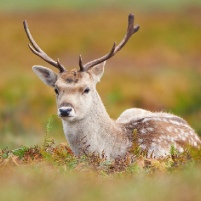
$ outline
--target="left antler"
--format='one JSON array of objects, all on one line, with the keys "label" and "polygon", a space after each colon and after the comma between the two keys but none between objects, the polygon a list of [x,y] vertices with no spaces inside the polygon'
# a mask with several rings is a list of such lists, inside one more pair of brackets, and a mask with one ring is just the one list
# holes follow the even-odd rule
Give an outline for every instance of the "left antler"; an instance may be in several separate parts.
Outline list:
[{"label": "left antler", "polygon": [[24,21],[23,22],[24,28],[27,36],[31,44],[29,44],[29,48],[30,48],[32,52],[44,60],[48,63],[55,67],[59,69],[60,73],[61,73],[67,70],[65,68],[59,61],[59,59],[57,59],[57,61],[54,60],[49,57],[38,45],[33,38],[29,30],[28,25],[26,20]]}]

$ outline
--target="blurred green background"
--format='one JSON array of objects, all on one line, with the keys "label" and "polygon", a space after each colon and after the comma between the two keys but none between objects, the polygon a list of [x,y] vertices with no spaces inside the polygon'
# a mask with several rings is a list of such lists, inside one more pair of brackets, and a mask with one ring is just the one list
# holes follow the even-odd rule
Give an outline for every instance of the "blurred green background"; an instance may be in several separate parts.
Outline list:
[{"label": "blurred green background", "polygon": [[[12,148],[22,145],[29,146],[42,143],[46,130],[46,125],[51,115],[56,114],[56,104],[53,89],[47,87],[38,79],[32,71],[31,66],[38,64],[51,67],[30,52],[27,46],[28,42],[23,29],[22,22],[25,18],[28,22],[29,27],[35,39],[42,49],[54,59],[59,58],[66,67],[70,69],[78,66],[78,55],[82,54],[84,62],[88,62],[105,54],[109,51],[114,41],[119,42],[124,35],[127,27],[127,17],[129,13],[135,13],[135,23],[139,24],[141,28],[130,40],[121,52],[107,62],[105,74],[97,88],[108,111],[112,118],[117,118],[126,108],[139,107],[153,111],[165,111],[174,113],[185,118],[196,131],[201,135],[201,15],[201,0],[188,1],[176,0],[165,1],[161,0],[142,1],[120,0],[107,0],[97,1],[87,0],[83,1],[79,0],[59,0],[55,1],[45,0],[41,1],[31,0],[12,0],[8,1],[0,0],[0,24],[1,28],[0,35],[0,60],[1,64],[0,83],[0,148]],[[51,135],[58,142],[65,141],[60,120],[55,118]]]},{"label": "blurred green background", "polygon": [[[115,57],[108,61],[105,70],[105,74],[97,88],[111,117],[116,119],[125,108],[138,107],[154,111],[165,111],[174,113],[185,118],[194,129],[201,135],[201,8],[201,0],[171,0],[167,1],[161,0],[138,1],[134,0],[104,0],[100,1],[94,0],[28,0],[0,0],[0,135],[0,149],[7,147],[12,149],[22,145],[26,146],[41,145],[44,139],[48,120],[56,111],[55,96],[53,90],[42,83],[32,71],[31,67],[36,64],[42,65],[53,68],[29,51],[28,42],[22,24],[23,20],[27,20],[31,31],[35,39],[42,49],[54,59],[59,58],[66,67],[70,69],[78,66],[78,55],[81,54],[85,63],[106,54],[110,50],[114,41],[119,42],[124,35],[127,27],[127,17],[129,13],[135,13],[135,23],[139,24],[141,28]],[[120,200],[157,201],[200,200],[200,166],[195,167],[193,160],[188,162],[184,170],[176,169],[174,173],[169,170],[150,173],[149,169],[130,168],[126,174],[118,174],[101,176],[94,173],[88,172],[81,167],[71,172],[65,169],[66,165],[57,167],[55,163],[40,162],[27,164],[19,167],[4,166],[1,159],[0,178],[0,200],[40,200],[45,201],[62,200]],[[58,143],[65,142],[60,120],[55,116],[50,134]],[[15,161],[11,155],[11,160]]]}]

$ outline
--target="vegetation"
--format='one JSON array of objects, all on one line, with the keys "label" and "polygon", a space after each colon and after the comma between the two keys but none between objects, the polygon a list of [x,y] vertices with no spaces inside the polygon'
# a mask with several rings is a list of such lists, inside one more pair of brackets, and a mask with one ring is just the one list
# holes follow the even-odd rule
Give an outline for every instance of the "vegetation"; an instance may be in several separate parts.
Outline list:
[{"label": "vegetation", "polygon": [[195,200],[200,200],[201,158],[201,150],[186,149],[184,153],[180,154],[173,148],[171,150],[171,156],[159,159],[148,159],[142,154],[136,156],[132,164],[128,164],[126,160],[117,160],[114,162],[109,162],[94,155],[75,157],[70,149],[64,144],[55,145],[53,140],[50,140],[47,134],[46,135],[43,146],[35,146],[30,148],[23,146],[13,150],[0,150],[0,172],[1,176],[0,187],[0,199],[3,200],[61,200],[65,199],[76,200],[128,200],[132,199],[143,200]]},{"label": "vegetation", "polygon": [[[0,59],[1,63],[0,98],[0,200],[49,200],[140,200],[165,200],[200,200],[201,184],[201,150],[194,150],[187,148],[183,154],[179,154],[172,148],[170,157],[159,159],[147,159],[144,154],[137,151],[134,163],[129,165],[124,161],[118,161],[110,163],[93,155],[89,157],[74,157],[64,138],[60,121],[55,115],[56,109],[53,90],[43,85],[32,72],[31,66],[35,64],[47,65],[28,50],[26,37],[23,30],[22,21],[27,18],[30,29],[40,46],[53,58],[59,57],[61,62],[68,68],[77,66],[79,53],[86,62],[102,55],[109,51],[113,42],[120,40],[125,32],[128,13],[133,12],[135,16],[135,20],[141,27],[138,33],[131,39],[122,52],[108,62],[105,71],[102,81],[98,86],[98,90],[107,108],[109,114],[114,118],[118,117],[121,112],[127,108],[138,107],[154,111],[166,111],[174,113],[185,118],[194,129],[201,135],[201,97],[200,93],[201,83],[200,57],[201,47],[201,29],[200,22],[201,14],[200,1],[191,1],[192,4],[181,1],[151,1],[146,4],[127,0],[116,3],[112,1],[103,1],[101,7],[99,2],[84,1],[87,3],[79,1],[48,1],[48,10],[43,10],[47,5],[47,1],[33,1],[25,2],[21,0],[17,1],[1,2],[0,22],[1,26],[0,39]],[[46,132],[44,138],[44,131],[47,124]]]}]

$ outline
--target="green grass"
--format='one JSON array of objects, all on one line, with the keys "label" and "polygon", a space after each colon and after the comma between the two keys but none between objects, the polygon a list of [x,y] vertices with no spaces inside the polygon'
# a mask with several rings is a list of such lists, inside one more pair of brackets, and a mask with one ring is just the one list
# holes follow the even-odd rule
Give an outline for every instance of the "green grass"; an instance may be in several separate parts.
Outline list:
[{"label": "green grass", "polygon": [[162,159],[146,159],[143,155],[136,157],[134,164],[124,166],[124,163],[109,163],[94,156],[88,157],[84,156],[80,157],[74,157],[70,149],[65,144],[55,145],[46,136],[43,146],[27,147],[20,147],[14,150],[0,150],[0,173],[1,177],[0,184],[0,200],[32,200],[36,201],[43,200],[62,200],[67,198],[71,200],[129,200],[136,199],[140,201],[145,200],[155,201],[160,200],[200,200],[201,158],[201,150],[187,150],[182,154],[177,154],[175,151],[172,156]]},{"label": "green grass", "polygon": [[[6,177],[2,177],[1,182],[5,182],[8,180],[9,189],[6,185],[1,185],[1,194],[0,196],[2,200],[18,200],[51,201],[56,200],[60,201],[65,199],[74,201],[109,200],[113,201],[130,200],[137,200],[141,201],[150,200],[160,201],[162,200],[166,201],[171,200],[175,201],[180,200],[192,200],[196,201],[200,200],[200,186],[198,181],[200,178],[200,173],[198,168],[188,170],[177,175],[173,175],[168,177],[162,175],[155,177],[133,177],[125,179],[118,178],[116,179],[107,178],[101,179],[97,179],[93,176],[79,175],[72,175],[58,172],[54,169],[50,170],[47,166],[46,169],[39,167],[31,167],[33,168],[9,169],[12,174],[9,174],[7,170],[4,173]],[[41,180],[37,180],[38,176]]]}]

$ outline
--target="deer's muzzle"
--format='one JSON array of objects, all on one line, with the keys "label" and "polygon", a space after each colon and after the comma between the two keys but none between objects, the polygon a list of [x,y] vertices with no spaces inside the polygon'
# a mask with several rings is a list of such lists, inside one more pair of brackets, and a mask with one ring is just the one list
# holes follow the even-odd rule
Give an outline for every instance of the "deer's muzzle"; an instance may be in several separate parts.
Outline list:
[{"label": "deer's muzzle", "polygon": [[65,117],[69,116],[72,110],[72,108],[63,108],[63,107],[59,109],[59,112],[60,116],[64,116]]},{"label": "deer's muzzle", "polygon": [[75,112],[73,107],[69,105],[67,106],[61,106],[58,110],[58,115],[61,117],[75,117]]}]

